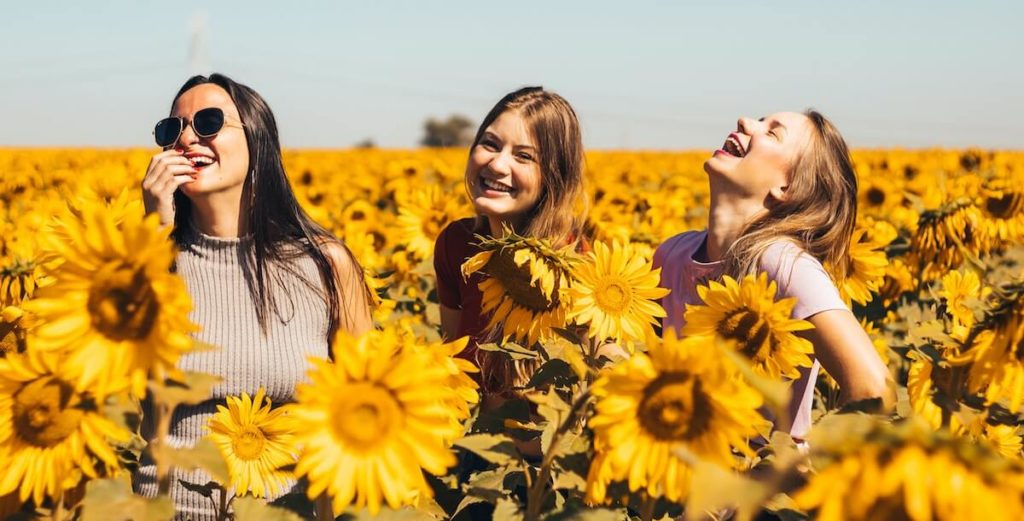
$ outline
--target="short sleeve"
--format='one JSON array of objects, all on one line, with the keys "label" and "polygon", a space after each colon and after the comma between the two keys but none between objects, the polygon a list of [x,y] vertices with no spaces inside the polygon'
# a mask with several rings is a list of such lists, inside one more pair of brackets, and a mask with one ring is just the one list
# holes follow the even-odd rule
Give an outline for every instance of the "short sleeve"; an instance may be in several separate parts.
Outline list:
[{"label": "short sleeve", "polygon": [[848,310],[839,293],[832,279],[819,261],[794,244],[787,241],[778,241],[767,248],[760,261],[760,268],[778,283],[778,298],[795,298],[796,302],[792,312],[792,318],[805,319],[824,311],[841,309]]},{"label": "short sleeve", "polygon": [[453,309],[462,309],[461,296],[459,291],[460,271],[461,266],[452,262],[453,255],[463,248],[452,248],[451,241],[453,228],[458,223],[451,223],[441,232],[435,242],[433,263],[435,271],[438,297],[440,304]]}]

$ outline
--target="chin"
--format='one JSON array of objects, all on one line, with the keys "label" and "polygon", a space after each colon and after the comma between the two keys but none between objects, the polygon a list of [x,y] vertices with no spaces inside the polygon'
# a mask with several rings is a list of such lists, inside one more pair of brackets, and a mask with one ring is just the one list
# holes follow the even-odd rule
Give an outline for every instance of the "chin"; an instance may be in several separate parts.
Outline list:
[{"label": "chin", "polygon": [[707,160],[703,163],[703,168],[706,173],[710,175],[725,175],[725,173],[720,167],[717,163],[716,158],[712,157]]}]

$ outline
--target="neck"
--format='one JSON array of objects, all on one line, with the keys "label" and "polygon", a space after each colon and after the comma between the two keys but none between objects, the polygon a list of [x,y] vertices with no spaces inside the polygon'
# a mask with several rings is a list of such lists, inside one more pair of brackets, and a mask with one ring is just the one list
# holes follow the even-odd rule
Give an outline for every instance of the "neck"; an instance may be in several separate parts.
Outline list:
[{"label": "neck", "polygon": [[508,219],[504,219],[488,216],[486,216],[491,235],[491,237],[496,238],[502,237],[504,232],[503,230],[503,226],[509,227],[514,230],[518,230],[519,221],[515,221]]},{"label": "neck", "polygon": [[732,245],[739,237],[745,226],[765,211],[762,201],[754,201],[747,197],[721,190],[717,190],[712,186],[710,200],[706,254],[709,261],[716,261],[721,260]]},{"label": "neck", "polygon": [[234,238],[249,234],[251,230],[248,221],[248,212],[242,211],[242,190],[207,195],[192,199],[192,216],[193,222],[197,229],[204,234],[215,237]]}]

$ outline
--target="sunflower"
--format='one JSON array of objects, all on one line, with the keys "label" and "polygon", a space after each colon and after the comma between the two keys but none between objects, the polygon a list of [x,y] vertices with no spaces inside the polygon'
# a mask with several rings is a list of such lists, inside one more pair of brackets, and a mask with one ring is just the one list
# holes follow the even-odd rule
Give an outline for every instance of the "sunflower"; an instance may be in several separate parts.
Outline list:
[{"label": "sunflower", "polygon": [[886,235],[874,237],[871,229],[864,227],[858,227],[853,234],[848,253],[846,275],[838,285],[839,293],[849,307],[852,300],[864,306],[873,299],[873,294],[878,292],[883,283],[888,263],[884,249],[893,238]]},{"label": "sunflower", "polygon": [[510,338],[532,345],[540,339],[550,337],[552,327],[564,327],[570,302],[567,290],[572,285],[572,269],[576,259],[570,248],[554,249],[544,240],[521,237],[511,232],[499,239],[481,239],[481,252],[468,259],[461,268],[465,277],[480,270],[488,276],[478,285],[483,294],[482,312],[490,315],[488,330],[500,326],[504,340]]},{"label": "sunflower", "polygon": [[296,460],[293,427],[283,406],[272,410],[272,404],[261,386],[254,398],[243,392],[242,397],[230,396],[226,398],[226,406],[217,405],[217,413],[209,419],[209,437],[218,447],[228,466],[231,482],[238,496],[249,493],[258,498],[278,494],[292,474],[280,468],[293,464]]},{"label": "sunflower", "polygon": [[[1015,520],[1024,516],[1022,500],[1024,474],[1020,465],[971,440],[935,431],[922,422],[913,420],[892,426],[881,423],[869,428],[843,426],[855,436],[831,432],[811,440],[811,456],[818,469],[805,486],[794,494],[793,498],[799,508],[809,511],[815,519],[856,521],[882,519],[904,519],[916,521],[943,520]],[[843,419],[849,421],[875,421],[868,417]]]},{"label": "sunflower", "polygon": [[610,247],[602,242],[597,242],[585,262],[578,266],[575,272],[577,283],[571,288],[573,307],[567,318],[581,324],[589,324],[589,335],[599,340],[611,339],[624,343],[632,349],[633,342],[645,340],[653,334],[652,324],[657,323],[657,318],[665,317],[665,311],[656,301],[669,293],[668,289],[659,288],[660,268],[652,270],[649,262],[629,245],[623,246],[614,241]]},{"label": "sunflower", "polygon": [[969,304],[983,297],[981,282],[976,272],[969,270],[965,272],[951,271],[941,278],[942,288],[938,293],[939,297],[945,301],[945,310],[952,318],[955,326],[970,329],[975,321],[974,312]]},{"label": "sunflower", "polygon": [[968,387],[969,392],[983,392],[989,403],[1002,399],[1008,399],[1010,411],[1018,412],[1024,400],[1024,283],[1005,286],[993,300],[983,321],[975,325],[958,354],[948,359],[955,365],[969,364]]},{"label": "sunflower", "polygon": [[885,278],[879,292],[882,298],[883,306],[888,307],[902,295],[907,292],[915,290],[917,286],[917,282],[913,273],[902,257],[898,257],[889,260],[886,270]]},{"label": "sunflower", "polygon": [[916,233],[911,237],[910,254],[912,261],[920,271],[920,276],[925,280],[933,280],[958,267],[968,258],[975,258],[985,251],[981,214],[978,208],[962,198],[942,206],[938,209],[922,213]]},{"label": "sunflower", "polygon": [[1019,182],[1015,183],[1008,179],[997,179],[988,183],[983,189],[977,203],[982,215],[982,228],[989,246],[994,249],[1001,248],[1008,243],[1019,243],[1024,236],[1024,192],[1021,188]]},{"label": "sunflower", "polygon": [[30,499],[40,506],[45,498],[57,499],[65,490],[75,487],[83,477],[94,478],[116,472],[119,468],[118,457],[107,441],[127,442],[132,434],[108,420],[99,408],[103,402],[104,396],[75,390],[73,383],[64,378],[57,366],[56,358],[38,352],[30,351],[24,354],[9,354],[0,360],[0,460],[5,464],[0,480],[0,496],[17,491],[19,500],[24,502]]},{"label": "sunflower", "polygon": [[688,495],[691,470],[672,450],[682,446],[698,457],[726,467],[736,466],[732,450],[749,453],[748,440],[764,430],[766,422],[758,411],[763,398],[739,377],[736,368],[716,349],[715,340],[704,337],[676,338],[673,331],[668,331],[664,340],[651,346],[648,353],[637,353],[627,360],[601,373],[592,390],[596,399],[595,414],[589,423],[594,432],[596,455],[588,477],[587,496],[592,503],[604,503],[607,484],[612,481],[627,481],[631,491],[645,489],[648,495],[678,501]]},{"label": "sunflower", "polygon": [[432,497],[432,491],[424,477],[423,470],[439,476],[457,462],[448,442],[461,434],[461,425],[457,431],[450,418],[455,412],[450,404],[457,396],[449,385],[450,371],[434,362],[434,357],[420,349],[403,347],[401,337],[394,330],[369,331],[356,340],[341,332],[334,343],[335,363],[313,359],[308,383],[298,385],[292,414],[296,422],[297,443],[302,447],[295,473],[309,479],[308,496],[313,499],[326,491],[332,498],[334,515],[338,515],[349,506],[366,507],[375,515],[385,501],[392,509],[412,503],[419,497]]},{"label": "sunflower", "polygon": [[739,284],[729,276],[724,276],[724,284],[710,281],[708,286],[698,286],[698,293],[705,305],[686,306],[684,334],[714,336],[732,342],[742,353],[753,361],[755,372],[770,378],[799,378],[799,367],[812,367],[813,345],[807,340],[796,335],[795,332],[812,329],[810,322],[789,318],[796,301],[793,297],[776,300],[777,288],[775,281],[769,281],[767,274],[763,272],[756,276],[752,275],[745,276]]},{"label": "sunflower", "polygon": [[39,324],[30,332],[29,343],[31,348],[60,353],[67,358],[64,366],[77,372],[77,389],[110,390],[127,384],[136,397],[144,396],[147,374],[159,378],[176,372],[175,365],[180,356],[193,346],[189,333],[197,329],[188,319],[191,303],[183,281],[169,271],[176,256],[174,246],[168,239],[169,227],[160,231],[156,214],[141,218],[134,214],[119,216],[109,214],[100,206],[86,205],[79,209],[79,215],[65,219],[53,230],[50,253],[57,265],[48,272],[56,280],[53,284],[38,291],[35,298],[25,304],[25,308],[37,316]]},{"label": "sunflower", "polygon": [[413,192],[398,208],[397,225],[399,229],[399,241],[406,244],[406,250],[412,252],[415,257],[420,260],[428,258],[432,255],[435,242],[443,229],[459,215],[461,210],[460,199],[444,193],[439,185],[429,185]]}]

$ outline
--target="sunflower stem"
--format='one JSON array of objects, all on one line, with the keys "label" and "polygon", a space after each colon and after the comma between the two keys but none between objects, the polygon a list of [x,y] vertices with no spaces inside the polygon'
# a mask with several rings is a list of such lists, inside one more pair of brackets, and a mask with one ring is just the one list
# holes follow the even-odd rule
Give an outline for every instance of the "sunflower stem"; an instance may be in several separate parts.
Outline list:
[{"label": "sunflower stem", "polygon": [[219,509],[218,516],[218,521],[225,521],[229,519],[228,509],[228,505],[227,490],[226,486],[220,486],[220,500],[218,508]]},{"label": "sunflower stem", "polygon": [[157,436],[154,443],[156,450],[151,453],[156,463],[156,470],[159,495],[168,495],[170,490],[171,481],[170,470],[166,457],[163,457],[163,451],[166,447],[170,429],[171,417],[165,403],[155,403],[153,408],[154,412]]},{"label": "sunflower stem", "polygon": [[550,470],[557,452],[556,448],[561,438],[575,424],[575,418],[579,412],[590,401],[590,392],[588,388],[584,388],[572,405],[565,418],[553,435],[549,446],[543,458],[536,480],[529,489],[527,500],[527,509],[525,521],[534,521],[538,519],[542,505],[542,501],[545,495],[545,488],[550,475]]}]

